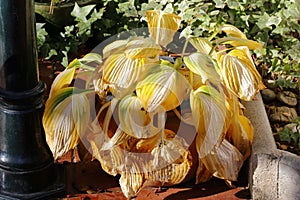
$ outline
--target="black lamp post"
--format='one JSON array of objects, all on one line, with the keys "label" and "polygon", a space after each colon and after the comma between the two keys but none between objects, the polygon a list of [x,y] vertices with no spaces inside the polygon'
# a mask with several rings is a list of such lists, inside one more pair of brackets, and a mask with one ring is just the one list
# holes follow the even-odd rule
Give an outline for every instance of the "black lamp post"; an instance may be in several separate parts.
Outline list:
[{"label": "black lamp post", "polygon": [[36,43],[36,38],[34,8],[33,0],[0,0],[0,199],[46,199],[50,196],[62,191],[63,185],[59,183],[57,173],[53,163],[53,159],[50,151],[45,141],[41,120],[44,105],[43,100],[44,84],[39,81],[38,74]]}]

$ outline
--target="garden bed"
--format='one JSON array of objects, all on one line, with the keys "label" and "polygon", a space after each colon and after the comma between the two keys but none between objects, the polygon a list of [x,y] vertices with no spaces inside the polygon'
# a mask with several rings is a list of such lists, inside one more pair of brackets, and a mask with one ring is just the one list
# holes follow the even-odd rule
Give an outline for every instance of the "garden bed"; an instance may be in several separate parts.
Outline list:
[{"label": "garden bed", "polygon": [[[299,189],[292,186],[299,185],[300,175],[300,157],[286,151],[282,151],[277,149],[273,134],[274,124],[270,123],[264,104],[260,94],[257,99],[251,102],[242,102],[246,106],[245,114],[253,124],[255,132],[250,163],[246,162],[240,173],[239,180],[234,184],[238,187],[233,189],[227,186],[224,181],[215,178],[203,184],[195,185],[193,181],[171,187],[163,188],[145,188],[138,195],[137,199],[144,199],[145,197],[155,199],[176,199],[180,198],[184,199],[188,198],[221,199],[249,199],[250,193],[253,199],[280,199],[288,196],[292,199],[298,199]],[[118,177],[113,177],[102,171],[98,161],[93,161],[89,158],[77,164],[65,164],[66,182],[67,195],[64,196],[65,199],[87,198],[94,199],[126,199],[122,193],[118,183]],[[53,63],[46,61],[40,61],[40,77],[47,84],[46,97],[52,82],[55,76],[64,69],[61,65],[57,64],[53,68]]]},{"label": "garden bed", "polygon": [[[276,145],[266,113],[263,107],[263,103],[259,94],[256,101],[244,103],[246,107],[246,114],[254,125],[255,133],[250,161],[245,163],[240,173],[238,180],[235,184],[236,188],[231,188],[227,186],[223,180],[214,178],[204,184],[195,185],[193,180],[188,182],[171,187],[159,188],[148,187],[143,189],[138,195],[136,199],[143,199],[147,198],[156,199],[187,199],[191,198],[196,199],[249,199],[251,195],[253,199],[286,199],[287,196],[290,199],[299,199],[300,192],[298,187],[300,178],[300,157],[285,151],[276,149]],[[67,194],[64,198],[65,200],[69,199],[73,200],[82,198],[97,199],[125,199],[118,184],[118,177],[111,176],[102,171],[98,161],[92,161],[88,160],[75,164],[65,164],[66,174]]]},{"label": "garden bed", "polygon": [[[114,177],[109,175],[102,170],[99,161],[92,161],[92,158],[83,145],[79,145],[79,157],[81,158],[81,162],[77,163],[70,163],[58,164],[60,168],[64,168],[63,172],[61,172],[66,185],[66,193],[60,198],[67,200],[67,199],[74,200],[85,198],[90,199],[126,199],[122,192],[118,181],[119,177]],[[143,189],[138,195],[136,199],[143,199],[147,198],[158,199],[187,199],[191,198],[198,199],[250,199],[250,192],[248,186],[248,167],[249,163],[245,162],[241,171],[237,182],[233,182],[236,188],[232,188],[227,185],[224,180],[213,178],[209,181],[202,184],[194,185],[195,180],[193,179],[184,183],[170,187],[156,188],[158,187],[148,187]],[[45,94],[45,98],[47,98],[51,84],[57,74],[65,68],[58,63],[57,62],[53,68],[53,64],[49,61],[40,60],[40,74],[41,80],[45,82],[47,87]]]}]

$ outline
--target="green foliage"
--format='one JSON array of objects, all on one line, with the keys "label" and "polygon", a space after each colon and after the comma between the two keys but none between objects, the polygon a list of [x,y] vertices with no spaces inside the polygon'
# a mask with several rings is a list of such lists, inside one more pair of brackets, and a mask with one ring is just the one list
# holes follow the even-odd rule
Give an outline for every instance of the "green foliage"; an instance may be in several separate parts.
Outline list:
[{"label": "green foliage", "polygon": [[287,128],[284,128],[283,130],[278,133],[279,134],[279,138],[281,142],[287,142],[291,144],[296,147],[299,151],[300,149],[300,136],[299,132],[294,132],[291,130]]},{"label": "green foliage", "polygon": [[38,23],[36,24],[37,36],[37,46],[39,51],[44,44],[45,44],[47,36],[48,36],[48,34],[43,26],[46,24],[43,23]]},{"label": "green foliage", "polygon": [[[53,49],[57,50],[57,58],[68,46],[72,52],[80,44],[86,43],[89,38],[93,38],[94,44],[101,42],[113,35],[136,28],[145,27],[145,14],[146,10],[153,9],[169,10],[181,16],[183,21],[181,30],[188,34],[192,34],[196,36],[206,36],[210,35],[220,26],[225,23],[234,25],[245,33],[248,38],[261,42],[264,46],[263,51],[255,51],[256,64],[268,69],[269,73],[276,74],[277,79],[276,84],[285,87],[299,87],[294,78],[299,78],[300,74],[300,55],[299,51],[300,47],[300,11],[299,0],[294,1],[276,0],[214,0],[210,1],[204,0],[105,0],[98,3],[97,6],[89,6],[82,8],[75,6],[72,12],[75,24],[66,27],[59,37],[49,41],[49,36],[41,29],[38,38],[40,42],[37,44],[44,46],[40,51],[48,54]],[[290,80],[286,78],[290,76]]]},{"label": "green foliage", "polygon": [[58,35],[52,35],[48,34],[45,28],[42,27],[46,24],[36,23],[37,31],[37,45],[40,55],[46,59],[61,60],[63,65],[66,67],[68,63],[68,52],[76,52],[79,46],[86,43],[88,39],[93,36],[92,31],[93,23],[103,17],[104,8],[99,9],[98,12],[95,8],[96,5],[88,5],[83,7],[79,7],[76,2],[74,8],[70,14],[74,17],[75,24],[64,27],[64,31],[63,31]]},{"label": "green foliage", "polygon": [[[299,51],[300,47],[300,11],[299,1],[271,0],[260,0],[256,1],[252,0],[215,0],[211,1],[201,0],[180,0],[176,1],[172,0],[151,0],[141,4],[140,8],[120,9],[124,16],[137,17],[133,14],[144,16],[146,9],[163,9],[172,7],[175,12],[182,17],[183,23],[182,29],[187,29],[195,36],[208,36],[218,28],[221,24],[228,23],[234,25],[245,33],[248,38],[261,42],[265,47],[261,52],[255,51],[256,64],[269,68],[269,73],[277,74],[279,85],[286,87],[295,88],[300,86],[295,80],[287,80],[282,84],[283,80],[287,77],[296,78],[300,76],[300,55]],[[119,7],[123,6],[123,3],[118,3]]]},{"label": "green foliage", "polygon": [[281,76],[276,80],[275,85],[281,88],[281,89],[285,88],[289,88],[293,89],[300,88],[300,82],[295,81],[289,77],[287,78],[285,78]]},{"label": "green foliage", "polygon": [[293,121],[296,125],[296,130],[297,128],[298,132],[295,132],[288,128],[284,128],[284,129],[278,132],[280,141],[285,142],[287,142],[293,145],[299,150],[300,150],[300,132],[299,134],[300,128],[300,117],[296,117]]}]

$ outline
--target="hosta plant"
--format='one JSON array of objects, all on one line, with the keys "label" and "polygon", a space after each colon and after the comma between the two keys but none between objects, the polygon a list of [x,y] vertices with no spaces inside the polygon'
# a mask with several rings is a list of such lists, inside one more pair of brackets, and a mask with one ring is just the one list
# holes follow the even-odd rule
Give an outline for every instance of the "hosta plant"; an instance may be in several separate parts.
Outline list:
[{"label": "hosta plant", "polygon": [[[254,99],[258,91],[264,87],[251,56],[251,50],[261,48],[260,44],[247,38],[243,33],[234,26],[226,24],[216,28],[215,34],[208,38],[195,37],[191,34],[176,34],[181,21],[179,16],[159,10],[150,10],[146,12],[149,34],[141,36],[132,36],[126,39],[115,40],[104,47],[102,52],[88,54],[82,58],[73,60],[66,69],[58,75],[53,84],[46,105],[43,120],[47,141],[56,160],[77,146],[80,140],[88,141],[94,158],[100,161],[103,170],[112,175],[120,174],[120,185],[125,196],[129,198],[135,196],[145,185],[171,185],[180,183],[192,176],[196,177],[196,183],[207,181],[213,176],[223,179],[229,183],[236,181],[241,166],[250,153],[253,131],[251,123],[243,114],[243,107],[239,100],[249,101]],[[74,79],[85,79],[85,86],[74,84]],[[172,47],[181,52],[172,58]]]}]

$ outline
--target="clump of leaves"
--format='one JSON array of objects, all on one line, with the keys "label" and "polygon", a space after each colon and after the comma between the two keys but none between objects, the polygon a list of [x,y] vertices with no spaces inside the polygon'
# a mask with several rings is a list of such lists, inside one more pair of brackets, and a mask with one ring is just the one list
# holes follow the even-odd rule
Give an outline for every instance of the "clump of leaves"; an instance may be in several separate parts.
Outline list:
[{"label": "clump of leaves", "polygon": [[[170,9],[181,17],[183,21],[181,28],[191,32],[196,36],[208,36],[214,32],[217,27],[225,23],[233,25],[241,30],[249,38],[263,43],[263,51],[254,51],[256,64],[262,67],[267,73],[276,75],[275,82],[282,87],[293,88],[300,88],[295,79],[299,81],[300,67],[300,10],[299,1],[269,0],[260,0],[256,1],[250,0],[229,0],[225,1],[215,0],[212,1],[200,0],[191,1],[187,0],[179,0],[175,2],[172,0],[157,1],[155,0],[141,3],[139,6],[131,3],[118,3],[119,8],[119,12],[125,16],[131,16],[132,19],[140,16],[144,17],[147,9]],[[290,79],[285,81],[282,79]]]},{"label": "clump of leaves", "polygon": [[[179,37],[178,30],[181,23],[181,17],[171,12],[172,8],[167,6],[165,10],[149,10],[145,13],[150,34],[142,35],[135,35],[128,38],[115,40],[105,46],[101,52],[88,54],[83,58],[72,61],[68,66],[55,80],[51,88],[49,98],[46,103],[43,123],[46,134],[46,139],[53,153],[55,160],[76,146],[80,139],[88,140],[92,148],[92,154],[101,164],[103,170],[112,175],[120,175],[120,185],[125,196],[129,198],[134,197],[147,183],[174,184],[182,182],[190,170],[194,160],[198,160],[196,176],[196,183],[204,182],[214,176],[225,180],[229,182],[237,180],[238,173],[244,161],[250,154],[253,135],[253,128],[248,118],[243,115],[242,107],[239,100],[249,101],[255,98],[256,94],[264,87],[251,56],[251,50],[262,48],[261,44],[247,38],[245,34],[235,27],[227,24],[217,27],[210,37],[197,37],[186,30],[179,36],[186,39],[181,47],[181,55],[173,61],[160,56],[173,53],[164,51],[170,44]],[[171,113],[179,123],[184,123],[192,129],[181,134],[179,129],[168,127],[168,117]],[[92,81],[88,78],[84,89],[71,85],[75,77],[80,77],[92,74]],[[89,99],[91,94],[96,94],[100,108],[95,116],[90,114],[91,107]],[[189,151],[188,139],[195,140],[195,155]],[[97,64],[97,68],[89,67],[89,63]],[[192,51],[187,51],[187,45],[193,46]],[[186,109],[179,109],[182,105]]]},{"label": "clump of leaves", "polygon": [[293,120],[293,121],[295,124],[295,130],[290,130],[292,129],[288,128],[287,127],[282,130],[278,132],[280,142],[287,142],[289,146],[290,145],[292,146],[298,151],[300,151],[300,117],[298,117]]},{"label": "clump of leaves", "polygon": [[47,33],[46,29],[43,26],[46,24],[36,23],[37,31],[37,47],[40,55],[46,59],[50,59],[54,61],[62,61],[61,64],[66,67],[68,66],[68,52],[76,52],[79,46],[86,43],[89,38],[93,37],[92,29],[94,22],[102,18],[105,8],[102,8],[98,10],[94,7],[97,5],[89,5],[80,7],[76,2],[73,9],[70,14],[74,17],[75,24],[64,27],[64,31],[60,32],[60,34],[53,36]]}]

